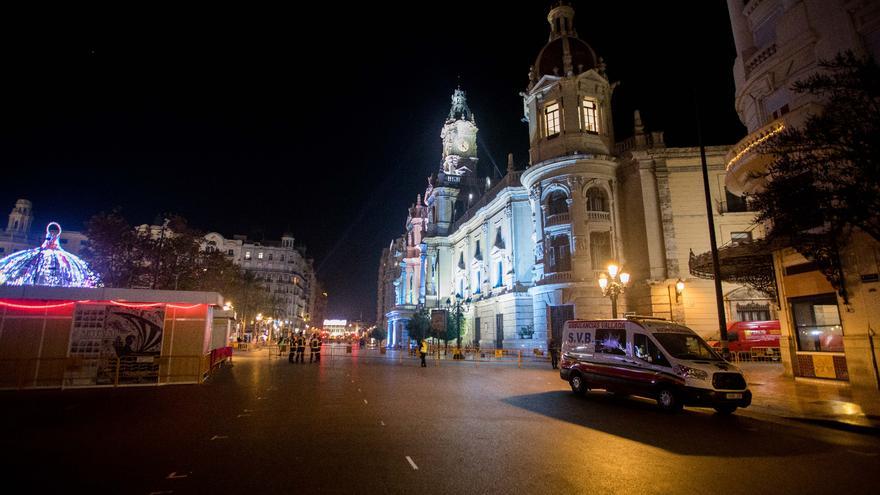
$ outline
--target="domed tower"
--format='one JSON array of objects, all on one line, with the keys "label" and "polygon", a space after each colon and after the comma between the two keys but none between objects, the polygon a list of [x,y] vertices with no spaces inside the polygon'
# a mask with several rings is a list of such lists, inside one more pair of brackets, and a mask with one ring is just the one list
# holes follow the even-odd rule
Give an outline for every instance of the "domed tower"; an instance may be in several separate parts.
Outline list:
[{"label": "domed tower", "polygon": [[606,78],[604,64],[589,45],[579,38],[574,27],[574,9],[565,2],[559,2],[549,13],[547,19],[551,26],[549,41],[539,53],[534,64],[529,71],[529,82],[527,91],[523,93],[525,116],[529,124],[530,148],[530,160],[533,164],[557,157],[579,153],[595,153],[608,154],[613,144],[613,128],[611,118],[611,96],[613,87]]},{"label": "domed tower", "polygon": [[6,232],[15,236],[21,236],[23,237],[28,235],[33,218],[32,207],[32,203],[26,199],[19,199],[10,213]]},{"label": "domed tower", "polygon": [[522,185],[529,190],[535,238],[534,285],[528,290],[533,299],[535,339],[547,338],[552,335],[558,343],[562,325],[567,318],[608,317],[608,299],[603,297],[597,283],[598,274],[612,261],[622,262],[617,248],[618,216],[615,208],[617,160],[612,156],[613,142],[611,111],[611,98],[614,85],[609,83],[602,61],[588,44],[579,38],[574,26],[574,9],[566,2],[559,2],[549,11],[550,37],[530,69],[527,90],[523,93],[525,117],[529,124],[530,165],[521,176]]}]

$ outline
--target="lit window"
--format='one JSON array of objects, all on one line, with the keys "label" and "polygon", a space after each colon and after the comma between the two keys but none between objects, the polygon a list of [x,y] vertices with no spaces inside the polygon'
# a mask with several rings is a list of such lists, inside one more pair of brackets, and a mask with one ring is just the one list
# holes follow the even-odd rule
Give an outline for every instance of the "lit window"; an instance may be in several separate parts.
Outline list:
[{"label": "lit window", "polygon": [[258,255],[258,259],[262,259],[261,260],[264,258],[264,254],[263,252],[259,252]]},{"label": "lit window", "polygon": [[597,105],[595,101],[586,97],[582,103],[582,124],[584,132],[597,133],[599,132],[597,116]]},{"label": "lit window", "polygon": [[731,232],[731,240],[733,243],[750,242],[752,241],[752,232]]},{"label": "lit window", "polygon": [[558,102],[545,106],[545,118],[547,133],[548,136],[559,134],[561,129],[560,120],[560,111]]},{"label": "lit window", "polygon": [[246,250],[244,259],[246,260],[250,260],[252,257],[252,255],[250,251],[247,251]]}]

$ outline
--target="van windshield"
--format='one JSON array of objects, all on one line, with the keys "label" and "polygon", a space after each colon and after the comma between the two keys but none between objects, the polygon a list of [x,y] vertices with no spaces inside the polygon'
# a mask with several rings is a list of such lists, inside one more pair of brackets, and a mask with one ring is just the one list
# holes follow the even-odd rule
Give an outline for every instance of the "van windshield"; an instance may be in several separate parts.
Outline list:
[{"label": "van windshield", "polygon": [[677,359],[698,360],[722,360],[722,358],[710,348],[698,336],[685,333],[654,333],[653,335],[666,351],[673,357]]}]

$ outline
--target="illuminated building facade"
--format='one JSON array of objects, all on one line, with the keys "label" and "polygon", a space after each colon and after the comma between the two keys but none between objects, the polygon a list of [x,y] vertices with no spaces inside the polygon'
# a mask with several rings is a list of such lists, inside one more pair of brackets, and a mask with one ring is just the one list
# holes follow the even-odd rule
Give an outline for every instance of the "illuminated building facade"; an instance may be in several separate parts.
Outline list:
[{"label": "illuminated building facade", "polygon": [[[0,232],[0,258],[15,252],[30,249],[41,244],[44,239],[44,231],[40,229],[32,230],[34,217],[33,203],[26,199],[19,199],[9,214],[6,230]],[[64,250],[78,256],[86,244],[87,240],[86,236],[81,232],[64,230],[59,240],[59,244]]]},{"label": "illuminated building facade", "polygon": [[[452,107],[441,132],[443,148],[439,169],[428,180],[428,188],[408,210],[404,235],[384,251],[380,268],[378,313],[384,316],[390,345],[407,342],[406,325],[414,310],[442,308],[449,302],[468,300],[463,342],[484,347],[545,348],[551,334],[558,340],[565,319],[611,316],[610,303],[598,287],[598,277],[612,260],[622,264],[633,277],[621,302],[623,311],[675,318],[708,337],[719,337],[713,282],[688,277],[689,250],[706,251],[709,245],[698,148],[666,148],[661,132],[647,132],[637,111],[632,138],[615,140],[610,104],[614,86],[608,79],[603,62],[574,29],[574,10],[563,1],[549,11],[550,37],[529,72],[529,82],[523,97],[530,145],[528,166],[522,171],[510,158],[505,176],[497,181],[476,176],[478,122],[468,106],[464,91],[453,92]],[[723,188],[724,162],[729,146],[707,147],[717,237],[729,243],[750,234],[751,216],[743,207],[726,203],[730,193]],[[724,284],[729,320],[752,318],[736,309],[747,304],[770,310],[766,297],[737,284]],[[686,283],[685,293],[676,296],[675,283],[680,279]]]},{"label": "illuminated building facade", "polygon": [[[725,154],[726,187],[740,197],[761,189],[764,183],[753,175],[767,170],[772,157],[757,153],[757,145],[787,127],[800,127],[808,116],[822,112],[823,101],[808,93],[794,93],[791,84],[816,72],[820,60],[832,60],[840,51],[851,50],[859,56],[870,55],[880,60],[880,6],[877,2],[848,0],[727,0],[737,53],[734,71],[736,86],[736,111],[750,133]],[[880,246],[863,232],[856,232],[849,245],[840,250],[841,279],[849,298],[845,301],[815,264],[791,248],[775,250],[772,261],[778,292],[778,316],[782,330],[780,343],[786,375],[846,380],[853,384],[876,388],[880,379],[876,366],[880,353],[871,339],[871,323],[880,320],[880,298],[877,291],[880,254]]]}]

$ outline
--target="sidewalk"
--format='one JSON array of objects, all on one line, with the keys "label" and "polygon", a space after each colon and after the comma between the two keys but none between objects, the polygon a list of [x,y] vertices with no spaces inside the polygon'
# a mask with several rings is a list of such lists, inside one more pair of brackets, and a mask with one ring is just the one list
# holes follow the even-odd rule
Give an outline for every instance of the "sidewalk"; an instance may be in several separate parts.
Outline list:
[{"label": "sidewalk", "polygon": [[774,363],[737,363],[745,374],[753,396],[752,405],[744,411],[802,421],[834,428],[876,435],[880,435],[880,391],[853,387],[846,383],[817,379],[796,379],[784,376],[782,366]]}]

